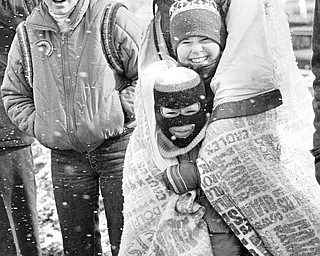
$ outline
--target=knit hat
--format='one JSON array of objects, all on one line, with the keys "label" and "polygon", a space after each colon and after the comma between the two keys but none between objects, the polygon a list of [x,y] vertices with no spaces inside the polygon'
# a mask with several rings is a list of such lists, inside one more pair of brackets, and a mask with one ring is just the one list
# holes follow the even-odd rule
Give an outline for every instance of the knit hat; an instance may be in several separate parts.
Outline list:
[{"label": "knit hat", "polygon": [[[198,74],[193,70],[183,67],[174,67],[160,73],[156,79],[154,86],[154,103],[155,114],[158,130],[157,137],[160,153],[166,157],[172,157],[187,152],[197,145],[204,138],[204,127],[207,121],[207,111],[208,113],[207,102],[204,83]],[[182,137],[175,136],[172,132],[172,128],[182,127],[188,126],[193,128],[186,134]],[[197,110],[189,110],[190,105],[197,106]],[[166,115],[164,111],[169,109],[170,116]]]},{"label": "knit hat", "polygon": [[227,34],[225,24],[222,18],[217,5],[214,0],[176,0],[169,10],[170,20],[170,32],[171,42],[174,50],[176,51],[179,42],[188,37],[193,36],[204,36],[212,39],[220,45],[221,49],[224,49],[226,41]]}]

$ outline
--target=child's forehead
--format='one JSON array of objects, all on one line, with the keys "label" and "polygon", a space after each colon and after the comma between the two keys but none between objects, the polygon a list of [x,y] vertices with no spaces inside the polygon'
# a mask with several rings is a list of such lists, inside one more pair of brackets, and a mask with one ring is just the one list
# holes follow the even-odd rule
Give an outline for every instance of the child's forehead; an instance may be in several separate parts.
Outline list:
[{"label": "child's forehead", "polygon": [[188,36],[181,40],[182,41],[187,41],[185,40],[192,41],[197,41],[208,40],[212,40],[210,41],[215,42],[214,40],[206,36],[198,35],[200,36],[194,35],[190,35],[192,36]]}]

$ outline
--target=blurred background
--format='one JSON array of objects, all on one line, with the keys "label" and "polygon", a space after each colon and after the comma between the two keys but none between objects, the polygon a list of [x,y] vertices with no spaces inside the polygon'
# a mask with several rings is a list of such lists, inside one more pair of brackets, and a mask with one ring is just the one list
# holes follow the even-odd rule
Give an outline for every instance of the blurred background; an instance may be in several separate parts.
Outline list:
[{"label": "blurred background", "polygon": [[[62,241],[53,196],[50,168],[50,151],[37,143],[34,143],[33,149],[38,190],[37,189],[38,199],[38,206],[40,229],[40,237],[43,256],[59,256],[63,255],[62,250]],[[304,78],[304,84],[301,86],[307,86],[312,94],[312,82],[314,77],[311,71],[311,67],[310,62],[312,54],[312,30],[314,6],[315,0],[278,0],[283,2],[285,10],[287,14],[292,36],[292,43],[298,66]],[[152,0],[122,0],[127,6],[137,17],[140,21],[143,28],[146,29],[148,24],[152,17]],[[101,207],[100,214],[100,226],[102,237],[104,256],[111,256],[106,222],[102,203],[100,203]]]},{"label": "blurred background", "polygon": [[283,3],[288,17],[288,21],[290,26],[292,38],[292,44],[293,48],[296,58],[297,64],[304,78],[304,85],[308,87],[312,95],[313,93],[312,86],[312,82],[314,77],[311,71],[312,44],[312,31],[313,19],[315,0],[281,0]]}]

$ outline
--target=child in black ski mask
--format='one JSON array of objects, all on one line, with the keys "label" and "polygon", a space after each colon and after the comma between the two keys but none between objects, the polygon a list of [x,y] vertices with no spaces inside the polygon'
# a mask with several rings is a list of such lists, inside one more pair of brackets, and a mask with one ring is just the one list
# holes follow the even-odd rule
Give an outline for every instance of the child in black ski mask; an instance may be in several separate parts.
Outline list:
[{"label": "child in black ski mask", "polygon": [[[169,11],[170,19],[170,34],[171,42],[179,67],[169,71],[156,82],[155,87],[155,105],[157,124],[161,131],[157,135],[158,142],[160,153],[165,157],[173,157],[179,155],[178,159],[182,161],[187,169],[195,170],[196,166],[195,162],[197,157],[199,144],[204,136],[206,126],[204,126],[212,110],[214,95],[210,87],[211,80],[215,73],[223,50],[226,42],[226,28],[215,1],[213,0],[177,0],[172,5]],[[186,180],[190,180],[189,184],[181,178],[174,179],[180,183],[179,189],[174,190],[177,194],[182,194],[192,189],[199,187],[199,175],[195,173],[186,171]],[[174,134],[175,131],[184,131],[189,129],[181,123],[185,122],[190,122],[191,119],[194,126],[192,133],[187,136],[182,136]],[[194,102],[202,102],[200,111],[192,115],[188,115],[193,110],[187,111]],[[176,166],[168,168],[164,175],[165,180],[168,181],[168,177],[177,175]],[[171,115],[162,116],[159,105],[165,104]],[[171,188],[175,186],[172,182],[167,182],[167,186]],[[182,109],[188,107],[185,111],[187,115],[183,115]],[[194,72],[186,71],[187,69],[195,71]],[[180,172],[186,168],[181,168]]]},{"label": "child in black ski mask", "polygon": [[203,218],[207,224],[213,251],[215,256],[248,256],[250,255],[230,229],[225,223],[220,216],[212,207],[202,192],[200,174],[196,162],[200,145],[203,138],[204,138],[210,114],[208,107],[204,83],[197,72],[191,69],[184,67],[174,67],[162,72],[157,76],[154,86],[154,105],[156,124],[157,124],[156,135],[157,142],[160,154],[166,158],[178,158],[178,164],[170,165],[163,173],[162,177],[167,188],[177,194],[181,195],[192,190],[197,190],[199,197],[198,203],[205,207],[206,212]]},{"label": "child in black ski mask", "polygon": [[199,187],[200,181],[195,161],[198,153],[198,145],[204,137],[207,121],[210,114],[208,109],[204,83],[198,74],[193,70],[183,67],[173,67],[158,75],[154,87],[155,114],[157,125],[157,141],[160,153],[162,156],[167,158],[178,157],[179,165],[173,165],[164,172],[164,179],[168,188],[172,190],[177,194],[181,194]]}]

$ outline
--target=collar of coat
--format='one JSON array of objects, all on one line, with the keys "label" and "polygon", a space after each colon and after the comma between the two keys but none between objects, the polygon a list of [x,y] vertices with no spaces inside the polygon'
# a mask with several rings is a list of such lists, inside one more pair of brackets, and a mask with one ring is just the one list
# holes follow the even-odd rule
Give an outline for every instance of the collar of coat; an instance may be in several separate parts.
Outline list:
[{"label": "collar of coat", "polygon": [[[43,0],[42,2],[41,0],[41,4],[37,7],[35,9],[32,13],[27,19],[27,25],[31,26],[39,30],[53,30],[59,32],[59,29],[57,24],[53,17],[50,15],[48,7]],[[74,10],[71,14],[69,18],[70,20],[70,30],[73,30],[79,23],[88,9],[91,0],[79,0]],[[95,2],[97,1],[92,0]]]}]

